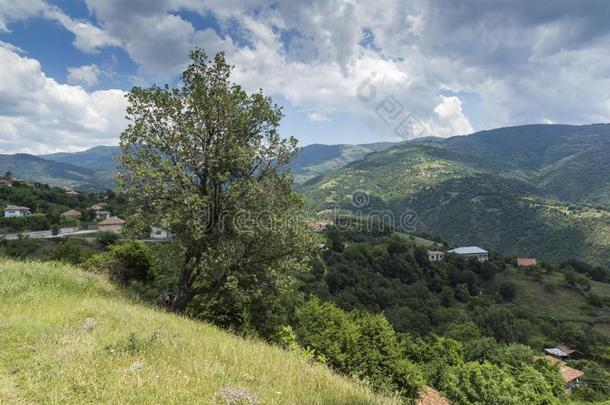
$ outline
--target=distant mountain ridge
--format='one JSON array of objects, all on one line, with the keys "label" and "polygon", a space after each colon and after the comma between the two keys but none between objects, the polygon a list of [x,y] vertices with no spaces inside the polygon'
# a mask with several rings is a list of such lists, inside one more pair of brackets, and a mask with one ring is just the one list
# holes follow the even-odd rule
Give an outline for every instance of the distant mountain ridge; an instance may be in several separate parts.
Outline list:
[{"label": "distant mountain ridge", "polygon": [[60,163],[65,163],[77,166],[86,167],[95,171],[103,170],[112,171],[116,166],[116,158],[120,152],[120,148],[117,146],[97,146],[81,152],[65,153],[58,153],[42,155],[38,157]]},{"label": "distant mountain ridge", "polygon": [[14,176],[24,179],[57,186],[69,186],[86,185],[86,188],[102,188],[104,181],[98,175],[96,171],[88,168],[65,163],[56,162],[32,155],[26,154],[17,154],[13,155],[0,155],[0,172],[3,173],[10,171]]},{"label": "distant mountain ridge", "polygon": [[[399,144],[383,151],[372,153],[357,161],[304,183],[298,190],[308,196],[311,209],[316,210],[337,206],[342,209],[371,211],[388,209],[397,214],[407,208],[415,211],[420,222],[434,234],[458,244],[479,244],[505,254],[522,254],[558,261],[571,257],[579,257],[595,263],[608,263],[610,256],[610,125],[598,124],[583,126],[553,125],[531,125],[478,132],[471,135],[440,139],[415,140]],[[351,199],[355,191],[368,193],[367,207],[354,208]]]},{"label": "distant mountain ridge", "polygon": [[[35,156],[26,154],[10,155],[0,155],[0,172],[10,170],[15,176],[33,181],[47,183],[54,186],[69,186],[84,189],[100,189],[113,187],[113,178],[117,165],[116,159],[120,152],[119,146],[97,146],[84,151],[72,153],[66,152]],[[295,177],[295,182],[299,184],[323,173],[340,168],[348,163],[362,158],[369,153],[383,150],[396,144],[395,143],[381,142],[361,145],[327,145],[315,144],[304,146],[291,163],[289,167]],[[19,164],[14,163],[17,159]]]}]

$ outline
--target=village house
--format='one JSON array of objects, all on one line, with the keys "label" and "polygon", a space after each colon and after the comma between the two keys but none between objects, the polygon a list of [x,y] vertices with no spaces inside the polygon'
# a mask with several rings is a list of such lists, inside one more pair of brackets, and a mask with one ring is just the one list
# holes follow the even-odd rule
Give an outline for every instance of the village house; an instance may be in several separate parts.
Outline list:
[{"label": "village house", "polygon": [[584,372],[570,367],[563,362],[559,360],[554,357],[548,356],[544,356],[547,360],[554,364],[559,364],[560,373],[564,381],[565,387],[566,392],[569,392],[580,385],[580,377],[584,376]]},{"label": "village house", "polygon": [[554,358],[558,360],[564,360],[575,359],[581,357],[581,353],[577,350],[570,348],[568,345],[562,344],[556,347],[544,349],[544,352],[549,356]]},{"label": "village house", "polygon": [[528,267],[535,266],[537,263],[536,259],[528,258],[518,258],[517,261],[517,265],[520,267]]},{"label": "village house", "polygon": [[442,395],[437,391],[431,387],[427,386],[421,394],[420,397],[417,401],[416,405],[450,405],[451,403],[447,398]]},{"label": "village house", "polygon": [[3,186],[12,187],[13,183],[13,181],[9,179],[0,179],[0,186]]},{"label": "village house", "polygon": [[441,251],[437,251],[427,250],[427,253],[429,261],[440,261],[444,259],[444,255],[445,253]]},{"label": "village house", "polygon": [[577,388],[580,384],[580,377],[584,376],[584,372],[570,367],[565,365],[560,365],[560,372],[564,381],[565,385],[565,390],[570,391],[575,388]]},{"label": "village house", "polygon": [[65,187],[63,188],[64,190],[66,195],[75,196],[79,195],[79,193],[73,189],[69,187]]},{"label": "village house", "polygon": [[96,220],[97,219],[106,219],[110,218],[111,215],[110,212],[103,210],[97,210],[99,211],[95,211]]},{"label": "village house", "polygon": [[73,209],[71,209],[67,211],[63,213],[62,212],[62,216],[74,218],[81,218],[82,214],[80,211]]},{"label": "village house", "polygon": [[99,211],[104,210],[107,205],[106,203],[97,203],[88,208],[94,211]]},{"label": "village house", "polygon": [[30,208],[21,206],[12,205],[8,205],[4,210],[4,217],[8,218],[19,217],[23,217],[31,214],[31,212]]},{"label": "village house", "polygon": [[104,220],[98,224],[98,230],[101,232],[109,232],[120,233],[122,228],[126,221],[120,218],[116,217],[111,217]]},{"label": "village house", "polygon": [[149,234],[150,239],[159,240],[165,240],[169,239],[170,235],[170,233],[166,230],[162,228],[153,226],[152,228],[151,226],[150,236]]},{"label": "village house", "polygon": [[448,253],[453,253],[461,256],[468,257],[473,257],[477,258],[480,262],[484,262],[489,260],[489,252],[479,247],[475,246],[471,246],[469,247],[459,247],[448,251]]}]

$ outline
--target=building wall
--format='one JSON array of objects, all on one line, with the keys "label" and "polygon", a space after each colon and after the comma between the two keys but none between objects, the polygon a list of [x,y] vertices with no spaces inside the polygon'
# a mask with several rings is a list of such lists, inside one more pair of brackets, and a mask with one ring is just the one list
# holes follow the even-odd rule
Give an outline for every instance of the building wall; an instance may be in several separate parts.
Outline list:
[{"label": "building wall", "polygon": [[98,228],[99,231],[104,232],[111,232],[118,233],[121,231],[122,227],[122,225],[99,225]]},{"label": "building wall", "polygon": [[13,217],[22,217],[26,215],[27,214],[23,212],[25,211],[15,210],[5,210],[4,213],[4,217],[8,217],[6,218]]},{"label": "building wall", "polygon": [[162,240],[164,239],[168,239],[169,235],[167,231],[162,229],[156,228],[153,227],[150,233],[150,238],[153,239],[158,239]]}]

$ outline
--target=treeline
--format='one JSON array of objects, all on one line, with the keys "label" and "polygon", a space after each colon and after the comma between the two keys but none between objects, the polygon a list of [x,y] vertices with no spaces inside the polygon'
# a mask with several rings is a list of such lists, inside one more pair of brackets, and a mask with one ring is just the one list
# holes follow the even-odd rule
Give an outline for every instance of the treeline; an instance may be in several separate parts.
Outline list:
[{"label": "treeline", "polygon": [[[397,331],[422,336],[432,333],[443,335],[454,325],[472,321],[481,333],[502,342],[527,344],[538,349],[563,342],[577,347],[588,355],[606,361],[610,359],[605,350],[608,340],[589,326],[555,321],[537,313],[535,308],[522,308],[513,304],[518,286],[508,277],[496,277],[516,267],[514,258],[492,256],[490,261],[482,263],[450,254],[441,262],[429,262],[425,247],[417,247],[407,236],[380,232],[374,234],[351,231],[348,225],[328,230],[329,249],[312,265],[311,272],[300,276],[301,283],[300,290],[306,295],[314,295],[333,302],[345,310],[363,310],[375,313],[383,313]],[[608,270],[572,261],[556,267],[544,262],[536,266],[520,270],[535,282],[542,283],[544,278],[551,274],[562,274],[565,280],[564,287],[572,289],[586,300],[593,310],[610,314],[609,299],[590,292],[591,273],[600,281],[607,280]]]}]

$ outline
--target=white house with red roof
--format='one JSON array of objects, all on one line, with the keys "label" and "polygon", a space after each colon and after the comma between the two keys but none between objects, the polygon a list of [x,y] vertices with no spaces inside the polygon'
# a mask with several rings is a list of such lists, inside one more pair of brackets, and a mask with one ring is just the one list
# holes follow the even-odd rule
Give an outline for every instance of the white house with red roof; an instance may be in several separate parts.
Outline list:
[{"label": "white house with red roof", "polygon": [[31,209],[27,207],[21,206],[12,205],[8,205],[4,210],[4,217],[8,218],[19,217],[23,217],[31,214]]}]

